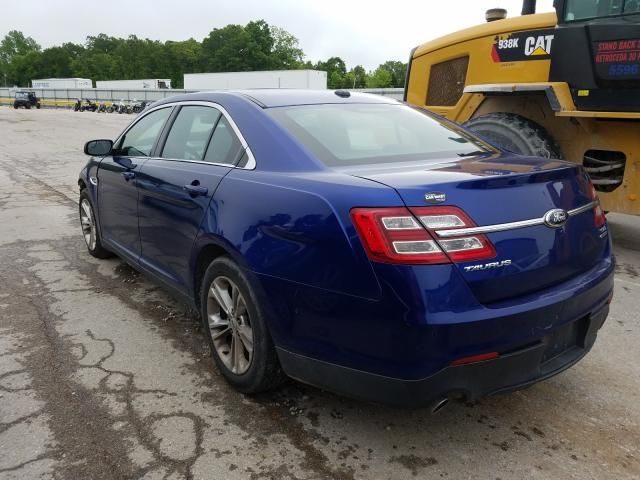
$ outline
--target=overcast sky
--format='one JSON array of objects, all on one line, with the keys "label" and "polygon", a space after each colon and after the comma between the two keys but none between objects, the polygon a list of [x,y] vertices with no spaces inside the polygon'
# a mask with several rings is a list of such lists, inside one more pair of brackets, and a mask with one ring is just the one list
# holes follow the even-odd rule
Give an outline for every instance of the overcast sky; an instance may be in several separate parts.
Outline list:
[{"label": "overcast sky", "polygon": [[[491,7],[507,8],[509,16],[520,15],[522,0],[396,0],[383,2],[355,0],[105,0],[5,0],[0,7],[0,33],[2,37],[10,30],[16,29],[32,37],[45,48],[65,42],[84,43],[86,36],[101,33],[124,37],[130,34],[158,40],[183,40],[192,37],[200,41],[214,28],[233,23],[245,25],[250,20],[263,19],[270,24],[284,28],[297,37],[308,59],[312,61],[323,60],[331,56],[339,56],[345,60],[349,68],[362,63],[368,70],[387,60],[407,60],[411,48],[423,42],[453,31],[484,22],[484,12]],[[552,0],[538,0],[538,11],[553,11]]]}]

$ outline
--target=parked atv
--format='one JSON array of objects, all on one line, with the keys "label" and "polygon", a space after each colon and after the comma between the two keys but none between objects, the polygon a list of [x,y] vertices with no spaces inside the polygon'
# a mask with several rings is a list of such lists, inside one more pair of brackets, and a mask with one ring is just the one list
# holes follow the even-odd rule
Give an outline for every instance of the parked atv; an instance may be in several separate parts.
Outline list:
[{"label": "parked atv", "polygon": [[14,104],[13,105],[15,109],[22,107],[29,109],[34,106],[38,109],[42,108],[41,107],[40,99],[36,96],[35,92],[29,91],[16,91],[15,94]]},{"label": "parked atv", "polygon": [[94,112],[98,109],[98,105],[90,100],[86,99],[83,101],[79,99],[78,98],[76,102],[74,105],[74,111],[90,111]]},{"label": "parked atv", "polygon": [[127,104],[125,104],[124,100],[121,100],[117,105],[116,109],[117,113],[122,114],[127,113],[127,108],[128,108]]},{"label": "parked atv", "polygon": [[97,104],[88,99],[85,99],[81,106],[80,111],[90,111],[94,112],[97,110],[98,106]]},{"label": "parked atv", "polygon": [[145,107],[145,101],[141,101],[139,102],[134,99],[134,102],[131,108],[132,112],[137,114],[143,111]]}]

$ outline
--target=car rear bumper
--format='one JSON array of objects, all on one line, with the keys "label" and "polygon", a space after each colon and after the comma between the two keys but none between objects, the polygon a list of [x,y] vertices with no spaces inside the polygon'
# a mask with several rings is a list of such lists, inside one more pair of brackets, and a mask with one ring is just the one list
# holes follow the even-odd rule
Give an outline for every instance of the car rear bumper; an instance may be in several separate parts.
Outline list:
[{"label": "car rear bumper", "polygon": [[314,359],[279,348],[278,353],[283,368],[288,375],[300,381],[340,394],[363,400],[390,405],[409,408],[424,407],[436,408],[444,399],[461,397],[470,400],[486,395],[520,389],[560,373],[576,363],[589,352],[595,341],[597,333],[607,317],[609,309],[607,304],[595,313],[571,323],[530,345],[510,352],[500,352],[499,358],[470,364],[445,367],[433,375],[417,380],[409,380],[383,376]]}]

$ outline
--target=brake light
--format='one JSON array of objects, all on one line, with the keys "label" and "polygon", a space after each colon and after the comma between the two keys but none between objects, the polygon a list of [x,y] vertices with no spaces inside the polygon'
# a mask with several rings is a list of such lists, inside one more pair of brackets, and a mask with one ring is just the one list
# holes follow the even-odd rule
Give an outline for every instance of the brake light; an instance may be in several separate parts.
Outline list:
[{"label": "brake light", "polygon": [[461,261],[469,261],[493,257],[496,253],[494,247],[484,235],[475,235],[438,239],[436,230],[477,226],[466,214],[456,207],[420,207],[408,209],[403,207],[396,208],[356,208],[351,211],[351,217],[368,255],[371,260],[389,263],[418,264],[440,264]]},{"label": "brake light", "polygon": [[606,217],[601,207],[599,199],[597,193],[593,184],[591,184],[591,196],[593,201],[596,202],[594,209],[594,218],[595,226],[599,228],[603,226],[606,222]]},{"label": "brake light", "polygon": [[446,263],[450,261],[428,232],[424,229],[407,209],[403,207],[398,208],[356,208],[351,211],[351,217],[370,259],[376,261],[390,263],[425,264]]},{"label": "brake light", "polygon": [[491,258],[496,255],[494,247],[485,235],[471,235],[439,239],[437,231],[461,228],[468,228],[478,226],[460,208],[449,206],[439,206],[435,207],[410,207],[411,211],[431,234],[453,262],[465,262]]}]

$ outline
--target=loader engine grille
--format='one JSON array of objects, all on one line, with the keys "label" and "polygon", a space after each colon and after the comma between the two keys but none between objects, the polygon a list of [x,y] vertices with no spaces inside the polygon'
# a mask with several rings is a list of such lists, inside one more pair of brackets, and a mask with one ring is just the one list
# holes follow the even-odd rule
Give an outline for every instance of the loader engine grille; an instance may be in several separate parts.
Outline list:
[{"label": "loader engine grille", "polygon": [[614,190],[623,183],[624,174],[626,162],[626,157],[624,153],[616,151],[594,150],[589,150],[584,154],[583,165],[590,177],[597,191],[610,192]]},{"label": "loader engine grille", "polygon": [[470,57],[466,56],[436,64],[431,66],[426,104],[430,106],[454,106],[462,96]]}]

